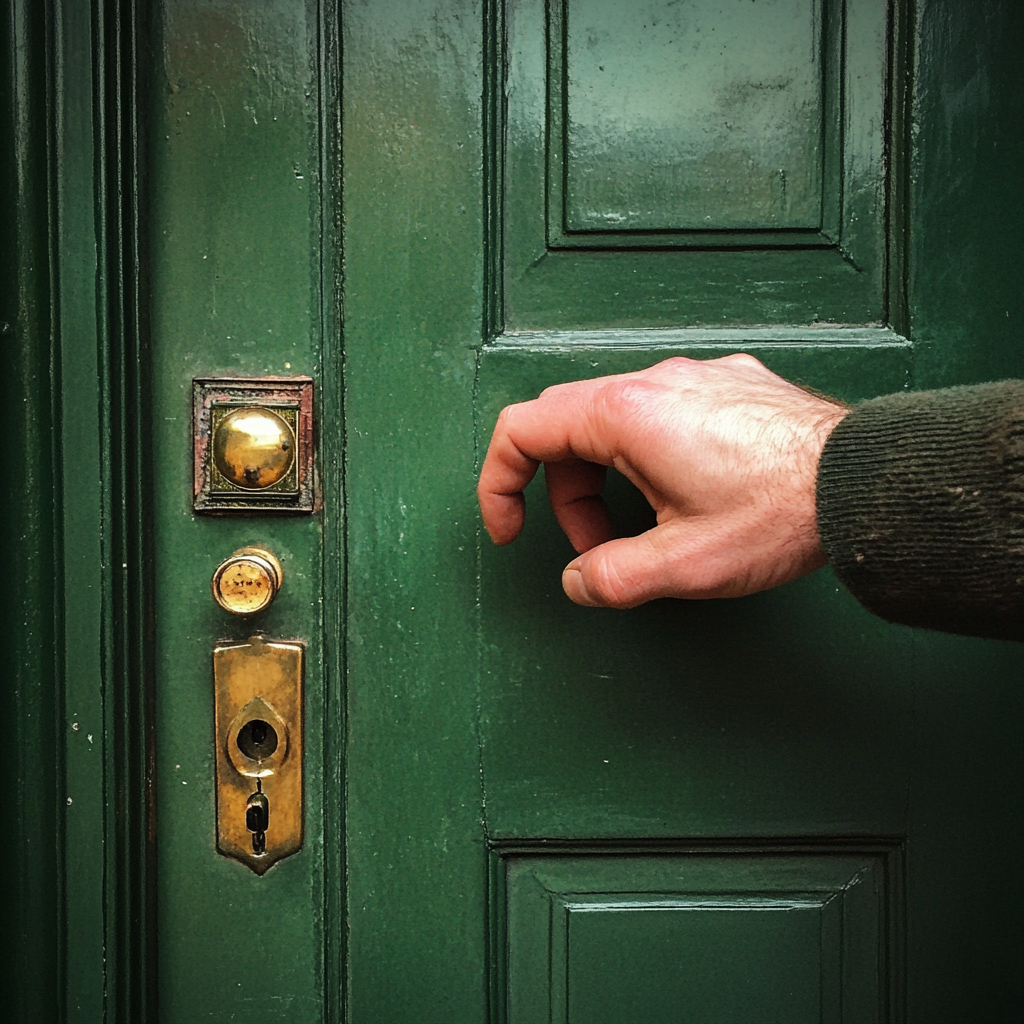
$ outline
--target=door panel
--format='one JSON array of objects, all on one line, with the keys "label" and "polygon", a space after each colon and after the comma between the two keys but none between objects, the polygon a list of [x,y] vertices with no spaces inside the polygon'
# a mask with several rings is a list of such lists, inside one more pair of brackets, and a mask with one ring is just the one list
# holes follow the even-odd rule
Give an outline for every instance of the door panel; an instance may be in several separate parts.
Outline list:
[{"label": "door panel", "polygon": [[505,48],[497,53],[503,100],[504,181],[492,184],[504,201],[504,330],[770,324],[889,323],[888,251],[903,241],[890,199],[900,180],[903,133],[897,84],[906,77],[902,5],[878,0],[828,0],[747,6],[745,1],[621,4],[590,0],[512,0],[500,5]]},{"label": "door panel", "polygon": [[[494,878],[508,913],[494,939],[508,970],[499,998],[511,1020],[896,1019],[902,1010],[902,874],[911,758],[905,741],[912,728],[916,641],[870,617],[825,573],[780,591],[730,603],[662,602],[627,614],[572,607],[560,592],[560,569],[573,554],[534,487],[523,535],[510,549],[482,548],[480,601],[482,625],[481,741],[487,832],[498,859]],[[706,140],[708,115],[671,103],[672,124],[654,133],[630,108],[657,94],[688,96],[709,71],[659,62],[665,32],[699,48],[701,29],[723,28],[730,43],[744,40],[732,9],[716,27],[720,5],[646,5],[642,16],[623,5],[509,3],[505,8],[509,66],[496,76],[508,92],[507,120],[495,133],[505,142],[502,187],[504,319],[482,350],[477,396],[481,449],[500,408],[563,380],[638,369],[674,353],[705,357],[750,350],[778,372],[849,400],[906,388],[912,375],[912,345],[892,328],[884,259],[899,267],[898,224],[885,200],[896,170],[880,156],[905,146],[902,120],[884,115],[885,79],[905,72],[885,43],[901,13],[881,5],[833,5],[825,19],[874,24],[874,45],[850,56],[842,32],[828,54],[820,9],[804,8],[802,24],[782,4],[771,7],[757,30],[767,53],[798,29],[819,30],[807,67],[840,62],[853,80],[882,78],[873,100],[848,90],[845,99],[878,132],[874,157],[858,162],[855,143],[843,150],[847,196],[874,196],[849,217],[847,238],[875,239],[875,275],[856,265],[838,224],[812,238],[771,225],[762,194],[752,185],[730,204],[736,221],[713,234],[664,215],[647,235],[573,226],[574,91],[584,94],[603,122],[592,143],[607,166],[588,168],[602,186],[622,192],[648,180],[650,136],[677,161],[676,172],[700,178],[690,153]],[[796,921],[800,913],[762,887],[744,888],[745,853],[764,840],[830,843],[841,863],[843,844],[868,836],[889,850],[872,914],[848,916],[847,950],[858,949],[864,967],[838,966],[842,942],[815,916],[814,943],[774,934],[761,908],[786,906],[782,920]],[[642,498],[619,478],[608,486],[623,531],[636,532],[654,524]],[[689,845],[700,839],[740,845],[716,860],[718,894],[702,900],[691,889],[711,856]],[[607,92],[574,77],[573,23],[598,74],[614,75]],[[722,93],[740,93],[761,76],[757,58],[742,48]],[[771,124],[759,124],[761,146],[793,150],[793,141]],[[717,962],[706,991],[687,974],[703,955]],[[647,903],[639,878],[661,871],[671,874]],[[774,855],[784,874],[806,864],[806,850]],[[606,901],[607,927],[598,923],[586,899]],[[848,109],[838,117],[850,140],[859,127]],[[734,330],[707,328],[711,307],[716,322],[751,324]],[[536,911],[524,894],[524,871],[534,880]],[[662,212],[681,196],[661,183]],[[857,288],[874,292],[874,307],[857,306]],[[748,171],[753,161],[732,155],[725,165]],[[845,974],[848,988],[830,993],[830,978]],[[821,111],[829,108],[825,83],[817,82]],[[779,1002],[782,990],[811,1002]],[[661,40],[632,40],[655,29]],[[670,316],[677,329],[653,329]],[[867,177],[850,183],[850,165]],[[648,190],[648,215],[660,199]]]},{"label": "door panel", "polygon": [[[481,708],[489,832],[501,839],[526,837],[823,834],[822,829],[888,835],[902,833],[906,794],[905,739],[911,709],[908,692],[890,681],[914,672],[915,646],[861,609],[827,573],[775,592],[730,602],[661,602],[630,614],[574,607],[562,595],[559,572],[574,554],[549,514],[542,488],[533,487],[527,499],[527,520],[521,542],[504,549],[483,546],[481,600],[485,654]],[[481,412],[486,434],[503,404],[536,395],[544,386],[582,376],[638,369],[670,354],[716,355],[728,348],[610,351],[593,343],[583,351],[568,345],[559,353],[495,346],[481,361]],[[779,372],[820,385],[852,398],[905,385],[902,349],[850,352],[780,346],[747,347]],[[614,474],[608,488],[621,531],[636,532],[654,523],[647,505],[629,484]]]},{"label": "door panel", "polygon": [[[765,839],[844,844],[869,837],[892,850],[886,929],[870,925],[853,937],[880,972],[861,988],[861,1011],[815,1003],[812,1019],[903,1019],[903,970],[908,971],[911,1019],[957,1019],[948,1007],[977,987],[958,972],[938,998],[924,978],[963,941],[958,930],[936,922],[937,893],[970,890],[988,819],[937,781],[934,765],[948,761],[949,736],[929,714],[935,689],[953,672],[977,686],[978,657],[993,658],[990,682],[1019,715],[1016,651],[891,627],[865,613],[827,572],[769,594],[718,604],[663,602],[625,614],[572,607],[560,592],[559,571],[572,556],[537,486],[527,500],[527,526],[516,546],[481,550],[481,611],[484,652],[481,706],[484,792],[496,890],[508,901],[494,941],[509,963],[499,990],[511,1020],[575,1019],[575,1004],[607,1020],[657,1019],[660,994],[685,986],[672,1005],[681,1019],[710,1019],[701,990],[685,983],[688,942],[729,942],[736,917],[706,934],[681,926],[668,937],[657,914],[632,918],[629,941],[650,953],[588,976],[575,963],[572,917],[559,894],[588,892],[589,874],[628,859],[638,872],[676,856],[684,880],[705,854],[689,845],[698,838],[748,848]],[[508,92],[501,202],[504,314],[482,351],[477,397],[481,449],[500,408],[562,380],[640,368],[674,353],[703,357],[750,350],[778,372],[850,401],[914,384],[916,340],[905,338],[905,283],[901,161],[912,141],[898,95],[911,53],[902,49],[903,11],[850,2],[830,14],[886,27],[886,141],[876,147],[875,181],[859,190],[875,198],[857,211],[858,229],[885,252],[889,270],[874,279],[882,321],[854,299],[871,275],[844,265],[858,285],[836,281],[843,310],[819,315],[830,285],[806,286],[801,260],[848,257],[841,237],[832,250],[789,250],[765,232],[755,250],[711,252],[707,235],[684,252],[688,234],[632,236],[624,246],[608,230],[567,239],[572,175],[564,149],[572,145],[572,42],[558,35],[565,20],[591,16],[580,31],[617,84],[600,102],[615,165],[593,173],[622,189],[647,180],[643,131],[626,168],[614,140],[638,124],[625,114],[632,92],[653,93],[639,54],[601,25],[625,9],[568,4],[507,3],[508,71],[497,76]],[[781,976],[767,941],[735,968],[757,993],[731,1019],[799,1019],[803,1009],[776,1006],[761,985]],[[516,894],[530,862],[559,864],[559,882],[546,884],[552,943],[538,948]],[[968,742],[973,751],[970,788],[990,792],[1020,749],[1005,732],[999,749],[988,744],[993,722]],[[631,486],[613,478],[608,491],[625,533],[651,526],[650,514]],[[828,959],[821,947],[792,948],[786,966],[815,974]],[[636,33],[671,22],[670,4],[636,11]],[[627,996],[656,984],[655,1002],[642,1008]],[[655,67],[668,94],[686,74]],[[725,322],[746,322],[751,327],[713,330],[709,307]],[[719,1009],[739,988],[722,974]],[[884,129],[847,91],[846,100],[869,123]],[[906,968],[900,956],[903,922],[910,928]],[[582,937],[582,957],[608,955]],[[952,841],[967,859],[958,867],[947,855]],[[1015,837],[1020,823],[1015,814],[999,821]],[[789,287],[811,305],[800,308],[785,299]],[[928,941],[915,927],[921,917],[933,922]],[[694,36],[701,4],[686,8]],[[639,899],[620,881],[615,899]],[[566,990],[549,989],[549,978],[566,978]],[[857,61],[846,51],[848,75],[857,76]],[[856,117],[846,110],[843,127],[856,130]],[[929,264],[915,248],[913,266]],[[967,896],[958,912],[972,917]]]},{"label": "door panel", "polygon": [[[795,863],[818,843],[840,856],[865,841],[885,850],[884,927],[869,923],[850,938],[878,972],[858,990],[871,1010],[845,1011],[852,1019],[953,1019],[986,1000],[994,1017],[1021,982],[1008,950],[1010,913],[989,905],[997,938],[987,951],[1002,966],[985,966],[941,908],[944,892],[957,891],[961,919],[979,921],[980,865],[1011,875],[1021,828],[1016,809],[997,816],[955,796],[943,768],[955,749],[971,760],[969,791],[996,793],[1021,754],[1011,728],[975,709],[990,698],[1019,722],[1019,665],[1015,648],[894,628],[866,614],[827,572],[771,594],[720,604],[661,603],[625,614],[574,608],[560,595],[559,573],[572,554],[535,487],[528,499],[528,525],[518,544],[499,552],[483,542],[480,560],[480,742],[486,838],[495,859],[491,880],[496,974],[492,1012],[510,1020],[573,1019],[573,999],[549,989],[551,977],[581,978],[571,957],[573,925],[567,924],[565,949],[532,945],[530,922],[517,905],[522,866],[548,858],[561,879],[547,887],[549,914],[559,892],[588,892],[589,876],[630,858],[638,874],[669,856],[690,864],[708,853],[699,843],[732,845],[730,856],[790,843]],[[853,301],[869,274],[844,265],[857,284],[834,286],[845,305],[821,313],[797,260],[840,256],[841,239],[831,253],[773,245],[709,253],[706,238],[686,252],[685,240],[622,244],[604,234],[572,249],[564,221],[552,226],[552,196],[568,187],[557,123],[561,67],[551,34],[578,6],[515,3],[491,11],[499,44],[492,49],[486,157],[491,288],[503,287],[482,345],[475,384],[478,452],[482,452],[498,409],[561,380],[638,368],[671,354],[713,355],[744,348],[789,376],[851,400],[915,384],[915,340],[905,310],[921,307],[905,273],[907,217],[927,207],[930,181],[907,207],[904,157],[914,163],[902,89],[918,48],[903,49],[904,10],[847,4],[848,25],[872,9],[885,34],[884,111],[864,123],[886,131],[858,218],[861,231],[880,239],[874,310]],[[686,930],[646,937],[663,955],[660,991],[674,991]],[[624,1006],[653,967],[645,960],[623,968],[602,1007]],[[642,529],[646,514],[629,486],[612,481],[613,502],[625,529]],[[777,972],[764,943],[737,971],[766,985]],[[913,113],[919,117],[943,75],[937,62],[924,67]],[[424,238],[443,238],[453,219],[437,208],[417,221]],[[419,249],[419,238],[399,226],[384,246],[390,253]],[[799,969],[820,977],[822,950],[806,947]],[[371,171],[401,191],[382,150]],[[449,138],[448,122],[434,108],[432,137]],[[821,1004],[814,1019],[841,1019],[842,1006]],[[371,239],[349,233],[347,259]],[[388,45],[371,33],[347,50]],[[410,81],[415,79],[416,54],[401,49]],[[790,287],[808,304],[800,308],[779,298]],[[955,957],[969,958],[973,975],[951,968]],[[911,249],[911,266],[927,263],[925,249]],[[695,1020],[707,1019],[699,999],[687,1009]],[[453,406],[444,422],[450,432],[462,415]],[[431,95],[439,105],[450,97],[442,85]],[[349,188],[346,203],[359,207],[360,191]],[[630,75],[645,80],[634,53]],[[596,1006],[590,990],[575,1005]],[[1004,837],[992,853],[991,828]],[[899,954],[907,927],[907,963]],[[657,288],[677,288],[664,302]]]},{"label": "door panel", "polygon": [[890,887],[900,878],[894,848],[856,851],[710,850],[673,854],[663,849],[644,854],[553,856],[510,855],[507,859],[508,1007],[510,1020],[678,1022],[869,1020],[890,1019],[885,1009],[892,1001],[890,989],[902,972],[897,895]]}]

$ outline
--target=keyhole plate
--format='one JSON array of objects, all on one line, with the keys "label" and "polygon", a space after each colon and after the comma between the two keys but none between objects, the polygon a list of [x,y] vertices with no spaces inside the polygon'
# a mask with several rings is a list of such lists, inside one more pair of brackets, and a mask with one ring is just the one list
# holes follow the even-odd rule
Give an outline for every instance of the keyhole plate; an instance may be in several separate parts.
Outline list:
[{"label": "keyhole plate", "polygon": [[[213,652],[216,740],[217,846],[219,853],[236,859],[260,875],[278,861],[300,850],[303,837],[303,777],[302,773],[304,645],[297,641],[277,641],[255,636],[243,644],[218,644]],[[246,808],[258,776],[271,808],[264,854],[254,854],[251,832],[246,828]]]}]

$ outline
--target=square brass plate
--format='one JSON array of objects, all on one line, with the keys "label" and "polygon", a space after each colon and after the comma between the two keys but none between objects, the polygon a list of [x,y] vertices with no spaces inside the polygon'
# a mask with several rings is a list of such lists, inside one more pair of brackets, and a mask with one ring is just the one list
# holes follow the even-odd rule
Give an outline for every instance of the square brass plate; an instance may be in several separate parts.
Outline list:
[{"label": "square brass plate", "polygon": [[[193,381],[193,439],[194,511],[205,514],[306,513],[314,511],[316,500],[313,466],[313,381],[310,377],[268,378],[198,378]],[[287,425],[281,429],[294,437],[294,455],[283,476],[264,486],[247,485],[233,480],[223,472],[214,457],[214,439],[227,418],[238,410],[260,410],[279,418]]]}]

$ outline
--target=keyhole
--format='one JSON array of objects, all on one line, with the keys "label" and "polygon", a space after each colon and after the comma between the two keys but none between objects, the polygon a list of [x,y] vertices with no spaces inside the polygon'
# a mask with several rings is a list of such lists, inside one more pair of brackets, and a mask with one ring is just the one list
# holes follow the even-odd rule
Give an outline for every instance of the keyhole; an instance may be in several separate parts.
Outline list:
[{"label": "keyhole", "polygon": [[241,729],[237,738],[237,746],[244,755],[253,760],[260,761],[272,755],[278,746],[278,737],[276,731],[270,723],[260,719],[248,721]]}]

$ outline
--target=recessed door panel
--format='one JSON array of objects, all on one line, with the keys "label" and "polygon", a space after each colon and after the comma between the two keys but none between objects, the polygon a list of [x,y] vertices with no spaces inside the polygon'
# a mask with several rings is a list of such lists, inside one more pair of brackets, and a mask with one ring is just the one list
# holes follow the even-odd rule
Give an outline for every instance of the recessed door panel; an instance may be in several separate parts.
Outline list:
[{"label": "recessed door panel", "polygon": [[756,849],[625,851],[531,852],[521,847],[500,856],[496,869],[505,893],[505,932],[500,937],[507,963],[509,1024],[555,1021],[566,1024],[628,1024],[639,1019],[654,1024],[732,1024],[736,1021],[826,1022],[894,1020],[902,971],[901,908],[893,893],[902,887],[898,846],[825,851]]},{"label": "recessed door panel", "polygon": [[598,0],[510,0],[499,5],[507,46],[499,50],[494,80],[504,97],[496,106],[504,164],[496,183],[504,225],[504,327],[508,330],[778,324],[901,324],[902,174],[908,139],[902,97],[908,71],[904,4],[895,0],[818,0],[812,3],[781,2],[605,3]]}]

